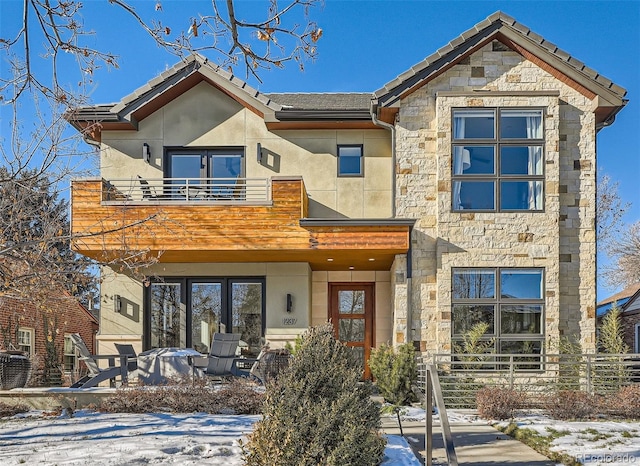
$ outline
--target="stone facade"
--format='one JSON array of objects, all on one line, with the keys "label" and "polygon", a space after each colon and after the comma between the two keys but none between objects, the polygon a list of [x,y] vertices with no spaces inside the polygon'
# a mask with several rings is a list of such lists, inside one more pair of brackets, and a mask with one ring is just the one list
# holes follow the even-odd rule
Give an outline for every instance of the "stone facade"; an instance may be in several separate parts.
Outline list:
[{"label": "stone facade", "polygon": [[[596,129],[592,100],[517,53],[495,41],[486,45],[400,101],[400,109],[397,119],[397,185],[396,216],[417,219],[412,238],[411,329],[410,340],[421,342],[422,351],[447,351],[451,349],[451,279],[453,267],[544,267],[544,334],[548,340],[565,335],[578,337],[586,350],[594,349],[595,321],[595,261]],[[452,212],[452,109],[462,107],[534,107],[544,109],[544,212]],[[403,333],[403,319],[396,319],[396,334]]]}]

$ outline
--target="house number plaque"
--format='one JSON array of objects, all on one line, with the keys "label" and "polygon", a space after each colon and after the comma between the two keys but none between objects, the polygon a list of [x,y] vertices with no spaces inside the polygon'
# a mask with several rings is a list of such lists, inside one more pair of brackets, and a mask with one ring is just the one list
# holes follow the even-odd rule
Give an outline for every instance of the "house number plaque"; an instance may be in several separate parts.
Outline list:
[{"label": "house number plaque", "polygon": [[297,318],[283,318],[282,321],[283,326],[292,326],[296,324],[297,322]]}]

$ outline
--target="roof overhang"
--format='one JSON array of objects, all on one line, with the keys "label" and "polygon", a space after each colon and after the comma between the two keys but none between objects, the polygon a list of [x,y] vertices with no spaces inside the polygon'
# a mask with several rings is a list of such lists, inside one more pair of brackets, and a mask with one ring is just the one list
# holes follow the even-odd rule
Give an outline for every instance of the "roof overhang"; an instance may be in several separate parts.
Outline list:
[{"label": "roof overhang", "polygon": [[504,13],[496,12],[396,78],[374,93],[374,109],[380,113],[382,109],[398,107],[401,100],[442,74],[490,42],[497,40],[584,95],[594,102],[593,110],[595,114],[598,128],[611,124],[616,115],[626,104],[626,90],[588,67],[581,62]]}]

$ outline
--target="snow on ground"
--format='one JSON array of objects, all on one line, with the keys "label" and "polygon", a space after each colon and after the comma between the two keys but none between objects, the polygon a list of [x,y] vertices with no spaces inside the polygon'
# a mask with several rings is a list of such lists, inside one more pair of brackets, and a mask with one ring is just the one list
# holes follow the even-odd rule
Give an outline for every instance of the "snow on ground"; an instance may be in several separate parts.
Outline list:
[{"label": "snow on ground", "polygon": [[[558,437],[552,443],[551,450],[568,454],[586,465],[598,465],[603,464],[619,466],[633,464],[640,464],[640,422],[619,422],[602,420],[585,422],[572,422],[555,420],[540,414],[530,414],[518,417],[514,420],[520,428],[526,428],[534,430],[542,435]],[[499,423],[504,426],[506,422]]]},{"label": "snow on ground", "polygon": [[[211,465],[239,465],[243,464],[238,440],[252,430],[252,426],[261,416],[230,416],[199,414],[108,414],[81,410],[72,416],[45,417],[39,412],[32,412],[0,420],[0,463],[4,466],[27,464],[83,465],[164,464],[196,465],[205,463]],[[403,437],[389,435],[383,466],[420,466]]]},{"label": "snow on ground", "polygon": [[[261,416],[231,416],[199,414],[108,414],[82,410],[70,417],[65,414],[53,417],[34,411],[6,419],[0,419],[0,464],[4,466],[27,464],[83,465],[164,464],[196,465],[205,463],[212,465],[243,465],[238,441],[252,430],[252,426]],[[533,429],[543,435],[556,435],[552,449],[571,455],[587,466],[640,464],[640,422],[614,422],[603,420],[595,422],[573,422],[557,421],[538,414],[529,414],[514,419],[520,427]],[[420,464],[414,456],[405,440],[399,436],[389,435],[383,466],[416,466]],[[450,424],[467,423],[491,423],[481,419],[471,411],[452,410],[448,412]],[[423,409],[409,408],[402,412],[403,421],[423,422],[426,416]]]}]

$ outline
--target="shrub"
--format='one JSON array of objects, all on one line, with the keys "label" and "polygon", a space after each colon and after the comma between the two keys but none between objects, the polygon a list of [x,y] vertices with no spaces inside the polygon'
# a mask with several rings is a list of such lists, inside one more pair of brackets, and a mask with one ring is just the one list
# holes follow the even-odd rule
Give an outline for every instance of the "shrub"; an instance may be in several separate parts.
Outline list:
[{"label": "shrub", "polygon": [[477,392],[476,397],[476,402],[479,415],[486,419],[504,420],[513,418],[518,410],[522,408],[525,400],[525,396],[523,392],[511,389],[492,387],[484,387]]},{"label": "shrub", "polygon": [[293,465],[376,465],[381,461],[384,450],[385,440],[380,433],[380,417],[379,406],[371,400],[371,383],[360,383],[362,372],[350,349],[335,340],[333,329],[330,324],[310,329],[304,336],[288,368],[278,377],[277,381],[267,387],[263,418],[255,424],[253,433],[249,434],[247,443],[241,444],[247,466],[270,465],[286,466]]},{"label": "shrub", "polygon": [[214,388],[206,386],[206,381],[186,382],[155,387],[120,388],[114,396],[104,399],[98,409],[107,412],[141,413],[158,412],[204,412],[212,414],[259,414],[264,400],[264,394],[257,392],[255,384],[243,379],[235,379],[219,387]]},{"label": "shrub", "polygon": [[400,406],[416,401],[416,397],[412,389],[417,380],[418,373],[413,344],[407,344],[400,345],[395,352],[392,346],[384,344],[377,349],[372,350],[369,361],[369,365],[371,372],[375,378],[377,387],[380,393],[387,402],[393,405]]},{"label": "shrub", "polygon": [[606,409],[610,414],[628,419],[640,419],[640,385],[632,385],[621,388],[616,394],[608,396],[605,403]]},{"label": "shrub", "polygon": [[22,413],[29,411],[29,407],[20,404],[14,405],[7,404],[3,402],[0,402],[0,418],[13,416],[17,414]]},{"label": "shrub", "polygon": [[560,390],[545,397],[543,401],[545,410],[555,419],[566,420],[591,418],[597,412],[598,406],[598,402],[597,398],[584,392],[576,390]]}]

